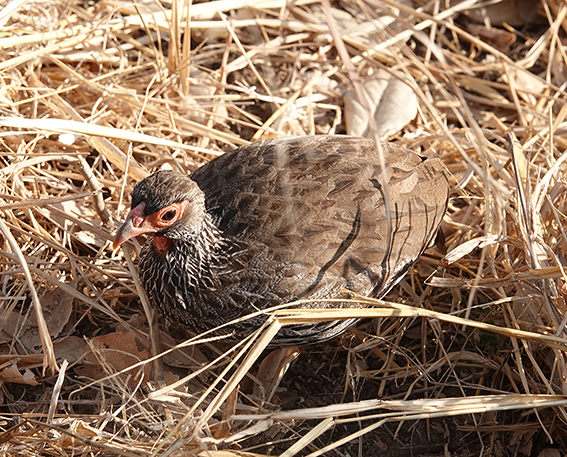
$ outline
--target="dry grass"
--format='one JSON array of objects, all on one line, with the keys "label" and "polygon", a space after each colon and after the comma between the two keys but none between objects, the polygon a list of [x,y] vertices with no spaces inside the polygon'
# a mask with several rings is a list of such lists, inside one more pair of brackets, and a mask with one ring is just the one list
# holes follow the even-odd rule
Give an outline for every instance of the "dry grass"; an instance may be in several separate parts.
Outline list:
[{"label": "dry grass", "polygon": [[[567,56],[564,45],[567,7],[557,0],[543,1],[536,16],[527,18],[520,1],[507,3],[501,28],[495,10],[476,9],[474,0],[447,7],[442,1],[410,6],[395,1],[347,0],[332,5],[336,31],[331,33],[320,2],[301,0],[285,6],[283,1],[199,3],[184,3],[20,1],[4,2],[0,15],[0,272],[0,455],[194,455],[220,455],[221,449],[286,455],[533,455],[550,446],[566,451],[567,362],[565,262],[567,238],[563,228],[567,212],[565,171]],[[443,225],[448,257],[432,248],[390,295],[372,309],[355,310],[357,317],[373,317],[339,341],[305,352],[290,369],[271,402],[266,401],[264,378],[254,378],[261,352],[279,326],[307,320],[354,316],[353,312],[277,311],[256,337],[224,355],[215,339],[183,342],[161,334],[166,351],[156,357],[155,329],[146,323],[151,311],[143,302],[129,250],[112,251],[111,239],[129,204],[129,196],[135,182],[157,168],[169,167],[189,172],[215,155],[266,136],[344,133],[343,93],[382,68],[403,72],[418,95],[420,109],[415,120],[390,139],[419,151],[436,150],[454,177],[450,207]],[[385,15],[395,20],[382,28]]]}]

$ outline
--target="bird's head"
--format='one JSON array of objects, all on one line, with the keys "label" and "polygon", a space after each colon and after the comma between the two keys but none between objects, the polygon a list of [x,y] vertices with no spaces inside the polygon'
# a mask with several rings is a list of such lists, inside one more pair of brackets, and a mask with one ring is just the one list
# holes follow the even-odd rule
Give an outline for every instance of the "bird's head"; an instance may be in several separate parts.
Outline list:
[{"label": "bird's head", "polygon": [[124,223],[119,229],[114,239],[113,248],[116,249],[126,241],[139,235],[147,234],[170,239],[180,238],[203,220],[204,214],[204,196],[195,182],[188,176],[177,172],[166,170],[160,170],[136,184],[133,192],[131,209]]}]

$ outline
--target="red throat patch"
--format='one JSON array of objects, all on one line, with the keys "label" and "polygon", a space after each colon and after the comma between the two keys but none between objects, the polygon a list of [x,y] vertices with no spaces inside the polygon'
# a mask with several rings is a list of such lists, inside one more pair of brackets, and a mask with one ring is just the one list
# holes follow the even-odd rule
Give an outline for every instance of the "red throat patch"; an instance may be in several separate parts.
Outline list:
[{"label": "red throat patch", "polygon": [[153,239],[153,244],[158,253],[164,255],[166,254],[169,247],[173,242],[173,240],[169,238],[154,236]]}]

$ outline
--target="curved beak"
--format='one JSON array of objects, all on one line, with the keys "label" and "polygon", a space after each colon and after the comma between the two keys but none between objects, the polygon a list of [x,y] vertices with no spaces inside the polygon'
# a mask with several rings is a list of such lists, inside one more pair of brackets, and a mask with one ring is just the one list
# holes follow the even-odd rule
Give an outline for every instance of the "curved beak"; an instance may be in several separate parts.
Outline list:
[{"label": "curved beak", "polygon": [[124,224],[118,229],[113,242],[113,248],[114,250],[128,240],[142,234],[152,232],[153,228],[144,224],[145,220],[144,211],[145,205],[144,201],[130,211]]}]

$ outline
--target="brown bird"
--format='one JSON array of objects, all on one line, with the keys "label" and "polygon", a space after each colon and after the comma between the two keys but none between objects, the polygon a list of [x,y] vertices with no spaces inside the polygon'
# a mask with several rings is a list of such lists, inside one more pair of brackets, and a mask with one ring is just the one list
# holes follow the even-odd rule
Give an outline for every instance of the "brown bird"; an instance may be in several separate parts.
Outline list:
[{"label": "brown bird", "polygon": [[[150,234],[139,256],[139,274],[151,303],[173,322],[196,332],[202,332],[257,311],[301,299],[322,299],[337,297],[342,289],[377,298],[386,294],[430,244],[446,211],[449,189],[445,166],[438,158],[424,158],[405,148],[389,143],[381,143],[383,163],[374,140],[342,136],[312,136],[271,139],[250,144],[214,159],[189,175],[162,170],[139,182],[134,188],[131,210],[115,237],[114,249],[130,238],[143,234]],[[354,319],[283,327],[272,343],[279,346],[318,343],[336,336],[353,324]],[[246,337],[264,322],[266,316],[260,315],[231,326],[236,338]],[[316,308],[338,307],[337,303],[317,301],[305,306]],[[354,306],[345,301],[343,307]]]}]

